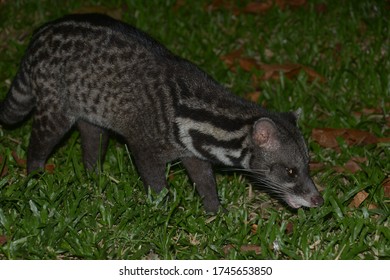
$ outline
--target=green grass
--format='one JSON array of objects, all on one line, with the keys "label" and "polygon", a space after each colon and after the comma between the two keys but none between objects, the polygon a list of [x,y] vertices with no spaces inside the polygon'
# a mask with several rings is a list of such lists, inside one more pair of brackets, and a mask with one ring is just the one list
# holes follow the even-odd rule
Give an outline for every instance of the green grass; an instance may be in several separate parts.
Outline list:
[{"label": "green grass", "polygon": [[[33,30],[45,22],[84,7],[104,2],[105,10],[120,11],[122,19],[148,32],[176,53],[194,62],[239,96],[259,89],[261,93],[259,103],[266,102],[268,109],[280,111],[294,110],[301,106],[304,112],[300,124],[309,144],[313,161],[326,163],[324,170],[312,173],[324,196],[326,202],[321,208],[292,210],[251,187],[247,179],[238,173],[217,172],[218,189],[221,200],[228,213],[211,216],[206,214],[182,167],[177,163],[170,165],[167,171],[170,189],[155,197],[147,196],[135,170],[130,154],[122,144],[112,139],[104,166],[104,173],[97,175],[86,174],[81,163],[81,150],[77,131],[70,135],[48,161],[56,166],[53,174],[48,173],[32,178],[25,175],[25,167],[17,163],[12,153],[16,152],[19,158],[25,159],[31,124],[30,120],[11,130],[0,127],[0,155],[3,159],[0,169],[8,168],[7,176],[0,177],[0,240],[6,239],[0,247],[0,259],[390,259],[390,204],[381,185],[390,172],[390,150],[388,144],[348,146],[340,138],[340,152],[323,148],[310,139],[311,129],[320,127],[355,128],[369,131],[378,137],[389,137],[388,119],[390,96],[389,23],[390,13],[388,1],[339,1],[312,1],[304,7],[282,10],[274,8],[261,15],[245,14],[234,15],[229,9],[210,11],[206,9],[207,1],[185,1],[184,6],[174,9],[176,1],[47,1],[14,1],[0,4],[0,99],[4,98]],[[268,64],[298,63],[310,67],[327,79],[325,83],[310,83],[303,73],[297,79],[267,80],[255,88],[251,81],[252,74],[238,69],[236,73],[231,72],[219,57],[237,49],[243,45],[243,55]],[[333,166],[342,166],[352,157],[367,157],[361,171],[351,173],[334,171]],[[368,197],[357,209],[349,206],[355,195],[363,190],[368,193]],[[384,112],[358,118],[351,112],[360,112],[368,108],[381,108]],[[318,4],[327,2],[325,12],[318,12]],[[258,249],[257,253],[247,249],[246,244]]]}]

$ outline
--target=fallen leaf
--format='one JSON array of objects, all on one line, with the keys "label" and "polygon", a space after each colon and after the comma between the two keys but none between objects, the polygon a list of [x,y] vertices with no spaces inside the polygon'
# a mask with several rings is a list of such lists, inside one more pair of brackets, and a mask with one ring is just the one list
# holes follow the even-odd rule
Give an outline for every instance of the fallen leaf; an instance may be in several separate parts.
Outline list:
[{"label": "fallen leaf", "polygon": [[283,10],[287,7],[297,7],[302,6],[306,4],[306,0],[275,0],[277,6],[282,10]]},{"label": "fallen leaf", "polygon": [[252,251],[256,254],[260,254],[261,252],[261,247],[257,245],[253,245],[249,244],[251,245],[243,245],[240,247],[240,251],[243,252],[252,252]]},{"label": "fallen leaf", "polygon": [[24,167],[22,168],[26,167],[26,160],[21,158],[17,155],[16,151],[12,151],[11,154],[14,159],[19,167]]},{"label": "fallen leaf", "polygon": [[258,225],[257,224],[253,224],[251,227],[251,232],[252,234],[256,234],[257,233]]},{"label": "fallen leaf", "polygon": [[321,146],[327,148],[334,148],[338,147],[338,143],[336,138],[342,135],[343,132],[339,130],[329,129],[331,128],[326,128],[320,129],[316,128],[312,130],[311,138]]},{"label": "fallen leaf", "polygon": [[239,13],[239,9],[238,8],[233,1],[225,0],[213,0],[211,4],[205,6],[205,10],[209,12],[210,12],[222,9],[231,10],[234,14],[238,14]]},{"label": "fallen leaf", "polygon": [[390,198],[390,177],[387,178],[383,181],[382,185],[384,189],[384,195],[386,198]]},{"label": "fallen leaf", "polygon": [[378,138],[369,132],[361,130],[353,129],[348,129],[326,128],[316,128],[312,130],[311,138],[321,146],[327,148],[332,148],[336,149],[339,148],[337,138],[342,138],[349,146],[358,145],[374,144],[378,143]]},{"label": "fallen leaf", "polygon": [[282,74],[286,77],[290,79],[294,79],[302,72],[306,73],[308,78],[309,82],[318,81],[322,83],[326,81],[326,78],[321,75],[311,68],[300,64],[294,64],[290,63],[282,64],[263,64],[256,61],[255,59],[242,56],[243,51],[243,47],[240,48],[229,53],[224,55],[220,56],[220,58],[227,66],[231,71],[235,72],[237,64],[242,70],[249,72],[253,70],[260,70],[265,73],[259,77],[255,76],[252,78],[255,85],[256,86],[260,81],[273,79],[278,80],[280,79]]},{"label": "fallen leaf", "polygon": [[251,101],[255,103],[258,103],[259,99],[261,95],[261,92],[259,91],[254,91],[256,92],[251,92],[244,95],[244,98]]},{"label": "fallen leaf", "polygon": [[292,222],[288,222],[287,226],[286,227],[286,231],[285,229],[286,233],[287,234],[291,234],[293,232],[294,226]]},{"label": "fallen leaf", "polygon": [[315,10],[317,14],[326,14],[328,10],[328,7],[326,3],[320,3],[315,5]]},{"label": "fallen leaf", "polygon": [[249,72],[255,69],[257,69],[259,68],[258,64],[257,64],[255,59],[249,58],[241,58],[237,61],[239,62],[239,66],[245,71]]},{"label": "fallen leaf", "polygon": [[385,138],[387,137],[383,137],[381,138],[377,138],[377,142],[380,143],[390,143],[390,138],[389,137]]},{"label": "fallen leaf", "polygon": [[178,11],[181,7],[185,6],[186,2],[186,0],[177,0],[174,6],[173,5],[173,9],[174,11]]},{"label": "fallen leaf", "polygon": [[8,240],[8,238],[4,235],[0,235],[0,246],[4,245]]},{"label": "fallen leaf", "polygon": [[359,164],[360,163],[368,162],[366,161],[369,160],[365,157],[352,157],[349,161],[344,164],[344,166],[337,166],[333,168],[336,171],[340,173],[347,171],[351,173],[355,173],[361,170],[363,170],[362,169]]},{"label": "fallen leaf", "polygon": [[46,164],[45,167],[45,169],[48,173],[53,174],[55,169],[55,164]]},{"label": "fallen leaf", "polygon": [[[261,247],[257,245],[254,245],[250,244],[248,245],[242,245],[239,249],[240,252],[253,252],[256,254],[260,254],[261,252]],[[224,253],[227,255],[231,250],[236,248],[234,245],[230,244],[226,245],[223,248]]]},{"label": "fallen leaf", "polygon": [[235,71],[234,65],[236,62],[241,56],[243,49],[241,46],[240,48],[229,53],[224,55],[220,56],[220,58],[227,66],[231,71]]},{"label": "fallen leaf", "polygon": [[378,209],[378,206],[374,203],[370,203],[367,208],[368,208],[368,210]]},{"label": "fallen leaf", "polygon": [[368,196],[368,193],[363,190],[356,194],[353,199],[349,206],[351,207],[358,208]]},{"label": "fallen leaf", "polygon": [[325,164],[321,162],[310,162],[309,165],[311,171],[317,171],[321,170],[325,168]]},{"label": "fallen leaf", "polygon": [[241,12],[245,13],[260,14],[265,12],[272,8],[274,4],[274,1],[270,0],[267,0],[263,2],[251,2],[246,5],[241,11]]},{"label": "fallen leaf", "polygon": [[[390,124],[390,116],[386,116],[385,113],[384,109],[380,106],[378,107],[374,107],[364,108],[359,111],[356,111],[352,112],[352,113],[355,118],[359,119],[363,117],[369,117],[370,119],[374,119],[380,121],[382,121],[384,117],[387,122],[387,126],[388,125]],[[390,103],[387,103],[383,106],[386,107],[390,107]]]},{"label": "fallen leaf", "polygon": [[291,80],[297,78],[300,73],[303,72],[307,75],[309,82],[313,82],[317,80],[322,83],[326,82],[325,78],[314,70],[306,66],[298,64],[290,64],[261,64],[257,65],[257,69],[264,71],[263,75],[259,77],[254,77],[255,84],[265,80],[279,80],[281,77],[283,75]]}]

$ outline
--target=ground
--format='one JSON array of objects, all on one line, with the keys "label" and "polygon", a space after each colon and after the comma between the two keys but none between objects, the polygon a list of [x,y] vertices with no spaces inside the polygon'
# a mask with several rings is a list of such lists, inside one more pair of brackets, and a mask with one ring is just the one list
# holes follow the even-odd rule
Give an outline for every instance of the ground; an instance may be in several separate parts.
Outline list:
[{"label": "ground", "polygon": [[303,108],[300,124],[310,149],[312,175],[325,199],[325,204],[319,208],[293,210],[259,190],[242,174],[224,169],[216,169],[219,196],[228,213],[206,214],[180,163],[174,163],[166,168],[170,188],[157,196],[146,196],[131,159],[131,152],[119,141],[111,140],[102,175],[87,174],[81,163],[80,141],[77,132],[73,132],[49,159],[45,173],[38,177],[26,176],[25,163],[31,119],[12,129],[0,127],[0,259],[390,259],[389,203],[390,199],[390,167],[389,130],[390,90],[389,29],[390,1],[315,0],[241,1],[123,1],[119,0],[103,1],[5,1],[0,1],[0,100],[5,96],[33,30],[45,22],[69,13],[95,12],[106,13],[134,25],[150,34],[175,53],[195,63],[234,93],[275,111],[289,111]]}]

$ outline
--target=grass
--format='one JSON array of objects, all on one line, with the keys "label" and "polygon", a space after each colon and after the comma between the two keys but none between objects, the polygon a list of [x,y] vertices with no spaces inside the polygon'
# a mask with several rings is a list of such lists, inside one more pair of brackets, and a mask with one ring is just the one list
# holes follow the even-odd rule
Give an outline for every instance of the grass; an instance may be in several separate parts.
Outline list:
[{"label": "grass", "polygon": [[[266,103],[269,110],[286,111],[302,107],[304,113],[300,124],[309,144],[313,161],[325,163],[325,168],[312,173],[325,198],[325,204],[321,208],[292,210],[251,187],[246,178],[237,173],[217,172],[218,189],[222,203],[229,212],[212,216],[206,214],[182,167],[177,163],[168,166],[169,189],[155,197],[146,196],[128,151],[121,143],[111,140],[102,175],[92,175],[85,172],[81,163],[81,150],[77,131],[72,133],[48,161],[55,166],[54,173],[47,172],[38,177],[28,177],[19,159],[25,159],[31,123],[27,121],[14,129],[0,128],[0,170],[8,168],[7,175],[0,177],[0,259],[390,259],[389,198],[385,196],[382,183],[390,172],[390,150],[388,144],[349,146],[339,138],[340,151],[323,148],[310,138],[311,130],[320,127],[355,128],[369,131],[378,137],[389,137],[388,119],[390,98],[389,23],[389,1],[338,1],[311,1],[303,7],[282,10],[275,7],[262,14],[235,14],[225,7],[214,11],[206,8],[210,1],[184,1],[184,5],[176,7],[176,1],[129,1],[113,0],[104,2],[104,11],[119,12],[124,20],[148,32],[176,53],[194,62],[238,95],[260,90],[259,103]],[[77,10],[90,10],[102,1],[15,1],[0,3],[0,99],[4,98],[33,30],[47,21]],[[237,69],[236,73],[230,72],[219,57],[241,47],[245,55],[267,64],[298,63],[312,68],[326,78],[326,83],[308,82],[308,77],[302,73],[297,79],[268,80],[255,87],[251,81],[253,73]],[[357,173],[335,172],[333,166],[342,166],[352,157],[367,157]],[[358,208],[349,206],[356,194],[364,190],[369,196]],[[379,108],[383,113],[358,117],[352,112],[362,112],[368,108]]]}]

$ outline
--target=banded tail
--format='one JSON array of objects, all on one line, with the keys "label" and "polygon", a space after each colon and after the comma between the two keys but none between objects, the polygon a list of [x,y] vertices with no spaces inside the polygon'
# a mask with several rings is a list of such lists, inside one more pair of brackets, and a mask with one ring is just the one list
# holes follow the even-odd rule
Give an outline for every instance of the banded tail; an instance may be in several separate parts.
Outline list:
[{"label": "banded tail", "polygon": [[23,61],[17,74],[13,81],[8,93],[5,99],[0,102],[0,123],[8,125],[12,125],[16,124],[21,121],[28,115],[35,105],[35,100],[30,83],[30,79],[27,73],[26,65],[25,61]]}]

